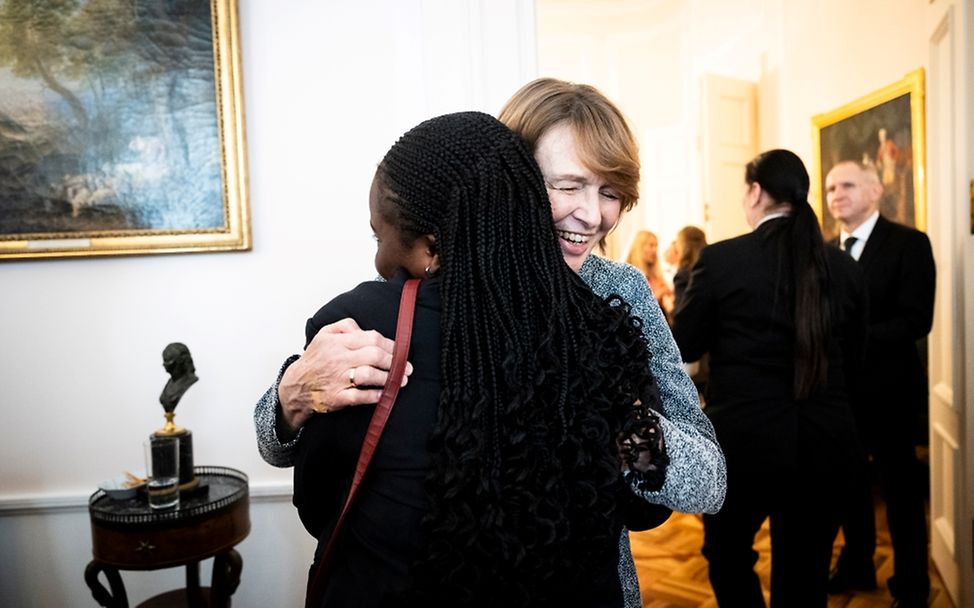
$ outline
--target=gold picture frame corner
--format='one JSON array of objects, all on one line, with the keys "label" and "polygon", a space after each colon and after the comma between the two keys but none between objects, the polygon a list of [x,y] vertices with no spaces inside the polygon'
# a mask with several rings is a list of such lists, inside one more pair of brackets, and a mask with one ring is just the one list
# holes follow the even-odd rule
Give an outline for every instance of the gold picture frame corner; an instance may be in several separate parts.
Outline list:
[{"label": "gold picture frame corner", "polygon": [[828,222],[824,188],[822,131],[845,120],[865,113],[906,94],[910,95],[910,131],[911,137],[914,223],[917,229],[926,230],[926,188],[925,83],[925,69],[921,67],[907,73],[900,79],[832,110],[816,114],[811,117],[813,156],[812,182],[810,192],[813,199],[812,205],[824,230]]}]

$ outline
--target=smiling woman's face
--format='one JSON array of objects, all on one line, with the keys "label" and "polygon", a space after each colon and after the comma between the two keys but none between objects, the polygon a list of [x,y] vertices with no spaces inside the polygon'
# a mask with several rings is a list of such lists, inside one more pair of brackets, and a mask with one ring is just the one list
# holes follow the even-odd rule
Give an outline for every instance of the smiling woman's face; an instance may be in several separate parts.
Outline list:
[{"label": "smiling woman's face", "polygon": [[576,138],[568,124],[560,123],[552,127],[539,138],[535,150],[535,156],[546,184],[554,222],[565,261],[576,273],[595,247],[615,226],[621,216],[621,202],[618,193],[606,180],[590,171],[580,160]]}]

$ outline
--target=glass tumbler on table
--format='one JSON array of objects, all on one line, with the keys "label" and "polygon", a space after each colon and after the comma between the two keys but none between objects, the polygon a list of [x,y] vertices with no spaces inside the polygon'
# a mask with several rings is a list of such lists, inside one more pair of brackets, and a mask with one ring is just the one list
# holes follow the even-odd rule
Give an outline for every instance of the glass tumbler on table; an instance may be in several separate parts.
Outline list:
[{"label": "glass tumbler on table", "polygon": [[145,443],[147,489],[149,506],[154,509],[177,509],[179,505],[179,438],[153,435]]}]

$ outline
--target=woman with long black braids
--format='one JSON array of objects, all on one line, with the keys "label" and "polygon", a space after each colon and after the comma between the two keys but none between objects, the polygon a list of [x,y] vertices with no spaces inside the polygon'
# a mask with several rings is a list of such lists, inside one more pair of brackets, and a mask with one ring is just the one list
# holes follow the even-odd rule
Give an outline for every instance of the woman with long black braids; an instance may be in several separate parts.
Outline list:
[{"label": "woman with long black braids", "polygon": [[[623,606],[623,596],[617,572],[619,533],[629,520],[643,526],[667,512],[633,496],[627,476],[653,490],[662,486],[662,449],[658,418],[649,410],[660,405],[640,327],[620,301],[599,299],[564,263],[557,241],[544,182],[528,148],[513,132],[485,113],[460,113],[428,120],[405,134],[380,163],[370,194],[371,221],[377,240],[376,268],[388,281],[367,282],[328,303],[309,321],[306,332],[309,342],[323,325],[350,316],[364,329],[392,336],[404,279],[422,276],[409,358],[416,370],[403,388],[340,541],[322,606]],[[294,500],[305,526],[324,546],[339,510],[373,406],[362,406],[314,416],[306,423],[297,450]]]},{"label": "woman with long black braids", "polygon": [[[699,405],[697,389],[685,371],[669,326],[642,273],[637,268],[592,254],[623,215],[635,206],[639,198],[640,164],[637,142],[621,111],[595,87],[543,77],[522,86],[501,109],[499,120],[523,138],[531,149],[544,177],[563,259],[596,294],[605,297],[618,294],[631,308],[631,313],[642,321],[642,331],[652,355],[648,364],[657,381],[661,401],[658,413],[667,459],[662,487],[652,488],[634,481],[632,492],[650,503],[689,513],[714,513],[721,507],[726,489],[726,466],[712,426]],[[304,424],[323,406],[332,410],[377,403],[392,359],[392,341],[374,331],[362,331],[352,318],[345,318],[320,328],[303,353],[286,359],[273,383],[256,404],[254,416],[258,448],[265,461],[277,467],[292,467]],[[619,574],[628,608],[639,608],[643,605],[626,529],[619,536]]]}]

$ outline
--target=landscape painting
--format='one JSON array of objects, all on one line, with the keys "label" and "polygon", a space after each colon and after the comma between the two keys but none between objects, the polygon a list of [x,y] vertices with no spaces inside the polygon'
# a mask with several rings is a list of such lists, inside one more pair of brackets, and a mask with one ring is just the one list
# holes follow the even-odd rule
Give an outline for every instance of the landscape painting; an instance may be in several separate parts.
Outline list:
[{"label": "landscape painting", "polygon": [[234,249],[249,249],[250,243],[235,4],[224,0],[179,0],[164,2],[141,0],[0,0],[0,258],[49,257]]}]

